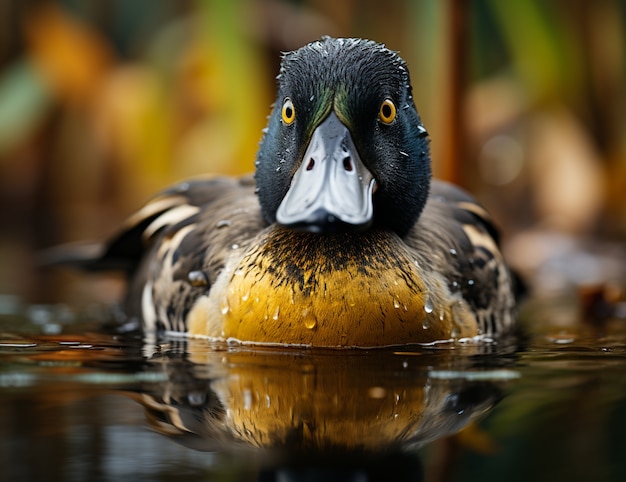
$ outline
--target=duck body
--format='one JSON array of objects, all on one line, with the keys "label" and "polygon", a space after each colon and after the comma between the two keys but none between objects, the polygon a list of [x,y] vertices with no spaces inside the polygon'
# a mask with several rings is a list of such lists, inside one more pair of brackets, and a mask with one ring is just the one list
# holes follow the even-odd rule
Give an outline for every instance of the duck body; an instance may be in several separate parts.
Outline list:
[{"label": "duck body", "polygon": [[514,281],[498,250],[496,236],[487,213],[458,187],[431,180],[427,136],[412,101],[408,72],[402,59],[379,44],[365,40],[323,38],[283,57],[277,98],[257,158],[255,178],[213,178],[182,183],[158,195],[129,220],[122,233],[107,244],[102,254],[85,264],[93,268],[120,267],[127,270],[130,280],[126,306],[129,315],[140,318],[147,330],[161,329],[224,340],[233,339],[251,343],[347,347],[367,347],[430,342],[483,335],[491,337],[510,331],[514,324]]}]

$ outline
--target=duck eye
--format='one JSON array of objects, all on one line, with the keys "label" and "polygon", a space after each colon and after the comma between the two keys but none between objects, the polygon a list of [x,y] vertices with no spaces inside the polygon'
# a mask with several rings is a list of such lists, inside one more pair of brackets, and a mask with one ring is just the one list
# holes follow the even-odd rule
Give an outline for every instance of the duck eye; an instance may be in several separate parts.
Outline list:
[{"label": "duck eye", "polygon": [[396,108],[394,103],[389,99],[385,99],[380,107],[379,114],[379,119],[385,124],[391,124],[394,120],[396,116]]},{"label": "duck eye", "polygon": [[287,126],[293,123],[295,119],[295,110],[294,106],[292,102],[289,98],[286,98],[283,104],[282,109],[282,120]]}]

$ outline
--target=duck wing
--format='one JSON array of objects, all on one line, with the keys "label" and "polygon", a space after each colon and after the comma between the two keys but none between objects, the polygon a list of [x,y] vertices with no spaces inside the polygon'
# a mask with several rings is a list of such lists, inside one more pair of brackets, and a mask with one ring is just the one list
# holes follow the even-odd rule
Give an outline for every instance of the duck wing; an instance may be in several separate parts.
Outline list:
[{"label": "duck wing", "polygon": [[[130,219],[141,231],[132,235],[135,253],[140,248],[139,256],[131,274],[126,303],[126,312],[131,316],[137,315],[142,318],[146,327],[152,327],[161,322],[166,330],[186,331],[186,321],[188,312],[199,297],[208,293],[234,250],[244,246],[267,225],[262,217],[252,177],[232,178],[221,177],[207,180],[193,181],[177,185],[158,196]],[[121,252],[116,247],[118,241],[113,242],[108,252]],[[157,204],[156,215],[150,205]],[[159,205],[170,206],[164,210]]]},{"label": "duck wing", "polygon": [[423,212],[418,221],[405,238],[407,245],[413,249],[417,260],[434,272],[441,274],[450,291],[458,294],[465,300],[476,317],[482,332],[488,335],[505,331],[514,324],[516,299],[519,292],[516,276],[506,266],[500,250],[498,232],[491,217],[469,194],[456,186],[440,181],[433,181],[429,198]]},{"label": "duck wing", "polygon": [[90,271],[124,271],[130,277],[134,275],[143,258],[164,231],[179,229],[201,217],[203,211],[212,211],[212,205],[223,204],[223,199],[232,197],[234,192],[239,196],[250,197],[253,192],[254,181],[251,175],[242,178],[218,177],[200,178],[177,184],[155,195],[139,210],[126,219],[118,231],[105,241],[69,243],[49,249],[41,255],[41,264],[45,266],[56,266],[61,265],[70,266]]}]

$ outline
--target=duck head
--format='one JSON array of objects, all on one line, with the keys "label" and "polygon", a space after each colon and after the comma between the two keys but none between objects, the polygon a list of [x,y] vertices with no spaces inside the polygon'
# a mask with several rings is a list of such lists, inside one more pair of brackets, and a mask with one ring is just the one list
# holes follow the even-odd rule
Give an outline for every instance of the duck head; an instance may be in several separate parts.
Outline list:
[{"label": "duck head", "polygon": [[413,103],[409,75],[405,62],[394,52],[375,42],[358,39],[338,39],[326,37],[283,56],[278,80],[278,94],[259,151],[256,164],[257,191],[263,215],[268,223],[277,222],[286,227],[316,232],[331,232],[367,229],[374,226],[390,229],[402,236],[411,228],[420,215],[428,195],[431,173],[427,134]]}]

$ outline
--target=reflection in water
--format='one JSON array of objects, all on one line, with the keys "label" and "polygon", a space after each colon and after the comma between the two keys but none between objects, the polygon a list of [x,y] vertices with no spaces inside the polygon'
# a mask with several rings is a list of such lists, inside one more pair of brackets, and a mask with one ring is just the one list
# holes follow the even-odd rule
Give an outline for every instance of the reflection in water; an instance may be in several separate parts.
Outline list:
[{"label": "reflection in water", "polygon": [[321,352],[238,348],[220,351],[208,349],[204,341],[190,340],[179,346],[156,352],[148,362],[167,374],[167,382],[134,396],[144,406],[155,429],[184,443],[207,451],[228,446],[300,450],[382,450],[411,447],[460,430],[476,416],[488,410],[502,396],[496,381],[516,374],[501,370],[480,371],[485,376],[478,380],[472,380],[473,359],[450,350],[401,352],[385,351],[374,352],[332,351]]},{"label": "reflection in water", "polygon": [[420,480],[420,463],[413,449],[429,441],[455,433],[491,408],[502,396],[501,385],[516,376],[516,372],[487,364],[485,358],[455,350],[375,351],[306,351],[234,348],[218,350],[207,348],[207,341],[187,340],[164,345],[150,356],[146,369],[166,373],[166,383],[150,385],[127,395],[143,405],[151,426],[158,432],[184,445],[200,450],[262,449],[265,463],[260,480],[336,480],[383,480],[375,473],[392,468],[398,480]]},{"label": "reflection in water", "polygon": [[[252,481],[367,480],[491,481],[620,480],[626,472],[626,377],[626,327],[620,319],[599,328],[566,329],[545,324],[528,336],[525,348],[516,353],[500,344],[478,352],[477,347],[453,345],[401,350],[333,351],[246,349],[177,338],[148,343],[139,338],[102,333],[103,317],[91,313],[85,318],[57,307],[52,310],[32,309],[0,316],[0,480],[116,481],[121,480],[207,480]],[[51,334],[48,325],[61,327]],[[452,438],[445,436],[467,427]],[[480,416],[480,424],[470,422]]]},{"label": "reflection in water", "polygon": [[[107,480],[114,474],[131,475],[142,459],[153,471],[172,448],[160,445],[126,426],[130,416],[128,402],[141,412],[153,430],[198,454],[208,452],[232,458],[227,466],[253,475],[243,480],[275,481],[304,480],[386,480],[391,472],[396,480],[422,480],[423,474],[416,448],[427,442],[457,432],[502,399],[502,386],[517,373],[503,367],[507,357],[476,354],[475,347],[419,348],[404,351],[382,350],[364,351],[308,350],[231,347],[178,338],[160,340],[158,345],[145,343],[140,338],[112,336],[89,331],[85,334],[19,335],[15,331],[0,336],[0,431],[9,469],[12,480],[80,480],[86,477]],[[121,453],[132,461],[110,465],[111,452]],[[179,454],[174,464],[182,477],[189,451],[183,457]],[[24,453],[38,464],[27,463]],[[25,449],[33,439],[42,441]]]}]

